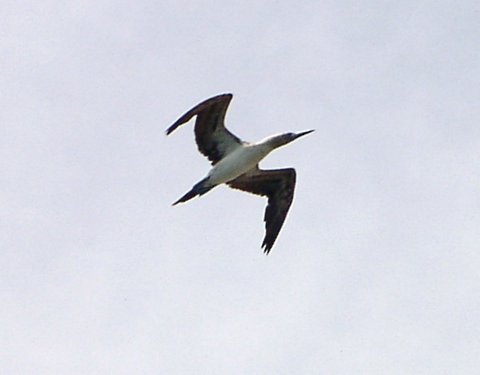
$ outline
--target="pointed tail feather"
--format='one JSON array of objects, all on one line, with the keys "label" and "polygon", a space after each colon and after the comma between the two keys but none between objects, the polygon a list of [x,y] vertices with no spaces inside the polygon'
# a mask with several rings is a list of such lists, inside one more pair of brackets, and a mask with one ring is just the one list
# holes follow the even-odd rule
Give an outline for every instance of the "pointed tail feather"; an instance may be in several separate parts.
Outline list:
[{"label": "pointed tail feather", "polygon": [[186,202],[194,197],[203,195],[213,188],[215,186],[205,186],[207,181],[208,181],[208,177],[205,178],[193,186],[193,188],[183,196],[171,205],[174,206],[178,204],[178,203],[182,203]]}]

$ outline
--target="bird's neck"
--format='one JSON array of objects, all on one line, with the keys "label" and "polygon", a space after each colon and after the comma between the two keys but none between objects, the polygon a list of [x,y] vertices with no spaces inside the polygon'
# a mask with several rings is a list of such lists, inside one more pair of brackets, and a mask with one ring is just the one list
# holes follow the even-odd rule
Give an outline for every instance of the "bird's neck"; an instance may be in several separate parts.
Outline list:
[{"label": "bird's neck", "polygon": [[270,152],[279,147],[283,146],[285,143],[281,137],[282,136],[271,136],[257,143],[258,146],[265,147]]}]

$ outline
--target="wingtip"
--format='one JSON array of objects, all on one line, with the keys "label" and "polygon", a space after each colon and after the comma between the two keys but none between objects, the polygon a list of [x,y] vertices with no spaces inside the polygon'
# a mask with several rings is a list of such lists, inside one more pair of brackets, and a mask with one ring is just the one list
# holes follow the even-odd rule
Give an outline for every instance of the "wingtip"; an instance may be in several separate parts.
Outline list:
[{"label": "wingtip", "polygon": [[216,100],[220,99],[224,99],[228,98],[228,100],[231,100],[233,98],[233,94],[231,93],[222,93],[217,95],[210,99],[218,99]]},{"label": "wingtip", "polygon": [[[171,204],[172,207],[177,205],[186,201],[186,198],[188,193],[186,194]],[[190,197],[189,199],[191,199]]]},{"label": "wingtip", "polygon": [[267,243],[263,242],[261,248],[262,248],[265,255],[268,256],[271,250],[272,246],[267,245]]},{"label": "wingtip", "polygon": [[171,126],[165,130],[165,134],[166,136],[170,135],[173,131],[174,129],[174,125]]}]

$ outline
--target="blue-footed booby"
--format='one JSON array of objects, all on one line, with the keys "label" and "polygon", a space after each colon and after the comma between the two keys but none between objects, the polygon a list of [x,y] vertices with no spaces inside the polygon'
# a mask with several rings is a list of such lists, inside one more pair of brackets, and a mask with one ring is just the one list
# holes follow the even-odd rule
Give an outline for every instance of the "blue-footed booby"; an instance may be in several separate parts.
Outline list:
[{"label": "blue-footed booby", "polygon": [[264,217],[266,232],[262,245],[263,250],[267,255],[273,246],[283,224],[293,199],[296,177],[295,169],[291,168],[268,170],[261,170],[257,164],[273,150],[314,131],[310,130],[297,133],[286,133],[269,137],[259,142],[251,143],[243,141],[229,131],[224,124],[225,115],[229,104],[232,98],[232,94],[221,94],[206,100],[191,109],[183,115],[165,131],[167,135],[197,115],[194,129],[195,137],[199,151],[209,159],[213,166],[207,176],[194,185],[192,189],[174,203],[175,205],[205,194],[213,188],[224,183],[235,189],[238,189],[269,198]]}]

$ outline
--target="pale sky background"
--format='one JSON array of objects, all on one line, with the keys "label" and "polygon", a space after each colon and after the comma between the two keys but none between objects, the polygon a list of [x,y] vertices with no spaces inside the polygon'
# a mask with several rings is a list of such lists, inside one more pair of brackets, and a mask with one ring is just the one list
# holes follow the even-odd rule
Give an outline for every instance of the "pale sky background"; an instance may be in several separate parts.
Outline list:
[{"label": "pale sky background", "polygon": [[[0,5],[0,226],[0,374],[480,374],[480,6],[478,1],[291,1],[9,1]],[[314,128],[318,131],[272,154],[261,166],[268,168],[295,166],[298,175],[295,201],[276,244],[268,258],[262,252],[264,199],[222,187],[183,206],[170,206],[209,170],[208,161],[195,150],[192,122],[166,138],[163,131],[190,107],[209,97],[226,91],[235,94],[227,116],[227,127],[244,139],[254,141],[276,133]]]}]

